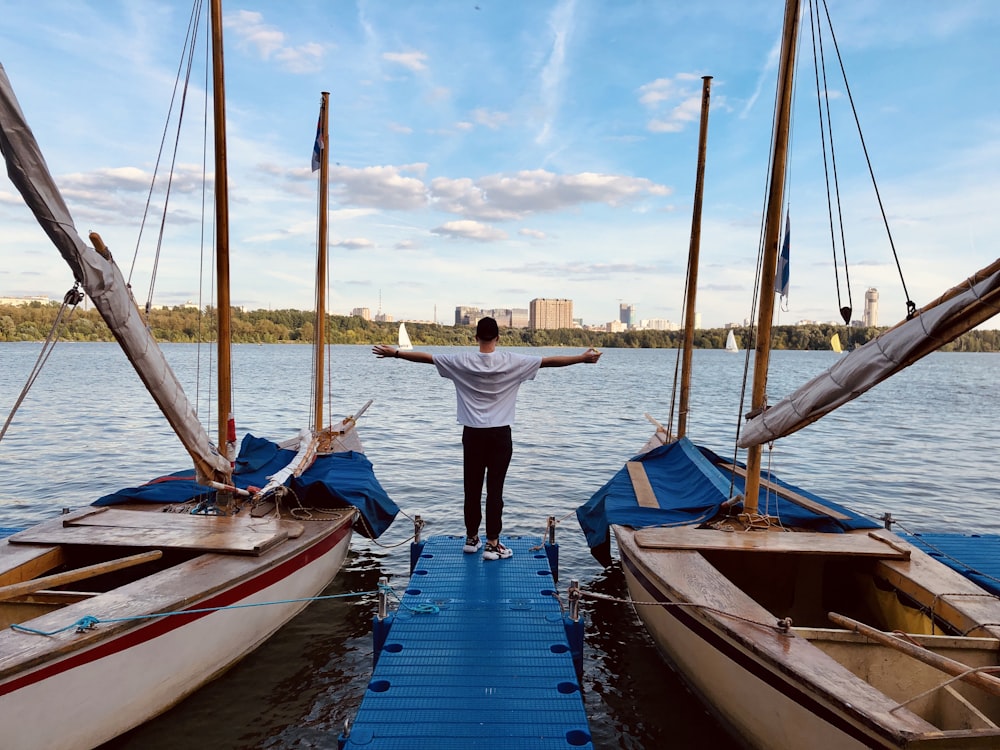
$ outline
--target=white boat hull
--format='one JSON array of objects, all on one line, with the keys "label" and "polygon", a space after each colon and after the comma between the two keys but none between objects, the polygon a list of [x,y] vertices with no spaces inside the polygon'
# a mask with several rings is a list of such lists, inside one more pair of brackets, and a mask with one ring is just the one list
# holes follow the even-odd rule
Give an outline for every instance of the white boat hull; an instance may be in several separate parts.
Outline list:
[{"label": "white boat hull", "polygon": [[[349,551],[351,523],[327,523],[329,533],[315,535],[308,546],[303,545],[290,556],[275,550],[258,570],[229,585],[176,609],[192,610],[231,607],[210,613],[144,619],[126,629],[100,624],[96,631],[106,630],[109,637],[93,639],[84,650],[72,650],[8,676],[0,684],[0,724],[3,728],[3,748],[17,749],[74,750],[95,747],[160,714],[238,662],[302,610],[309,602],[241,606],[317,596],[334,578]],[[224,556],[210,553],[186,562],[179,567],[210,566]],[[0,643],[21,639],[53,640],[45,636],[8,631],[0,636]],[[96,616],[101,616],[100,596],[81,603]],[[152,601],[158,600],[156,574],[144,583]],[[62,615],[62,623],[74,622],[68,608],[45,616]],[[247,565],[246,561],[228,559],[225,564]],[[175,575],[163,585],[175,586]],[[122,596],[122,590],[101,596]]]}]

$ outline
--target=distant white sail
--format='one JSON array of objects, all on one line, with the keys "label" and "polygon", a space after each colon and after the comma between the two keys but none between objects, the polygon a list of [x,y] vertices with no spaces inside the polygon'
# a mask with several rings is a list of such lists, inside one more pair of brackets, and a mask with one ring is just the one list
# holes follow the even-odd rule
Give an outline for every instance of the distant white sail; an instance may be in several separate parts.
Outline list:
[{"label": "distant white sail", "polygon": [[398,348],[401,350],[412,350],[413,347],[406,329],[405,323],[401,323],[399,327],[398,338]]},{"label": "distant white sail", "polygon": [[733,329],[730,329],[728,333],[726,342],[725,347],[726,351],[733,352],[739,352],[739,348],[736,341]]},{"label": "distant white sail", "polygon": [[834,333],[831,338],[831,349],[836,353],[842,353],[842,347],[840,339],[838,333]]},{"label": "distant white sail", "polygon": [[915,316],[898,324],[871,341],[839,358],[836,364],[745,424],[738,442],[740,448],[758,445],[790,434],[817,420],[1000,312],[1000,258],[916,313]]},{"label": "distant white sail", "polygon": [[205,479],[227,476],[232,472],[229,464],[215,449],[158,345],[149,333],[120,271],[108,253],[107,258],[88,246],[77,233],[71,216],[48,169],[39,147],[25,119],[4,69],[0,64],[0,150],[5,158],[9,177],[106,322],[148,390],[192,457],[199,475]]}]

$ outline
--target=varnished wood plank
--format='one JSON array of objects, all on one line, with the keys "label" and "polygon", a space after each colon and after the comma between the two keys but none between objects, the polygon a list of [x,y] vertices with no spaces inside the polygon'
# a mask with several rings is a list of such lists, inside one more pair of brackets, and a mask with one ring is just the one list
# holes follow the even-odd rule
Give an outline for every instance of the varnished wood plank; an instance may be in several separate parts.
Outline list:
[{"label": "varnished wood plank", "polygon": [[740,532],[679,527],[642,529],[635,532],[636,542],[643,548],[654,549],[727,550],[732,551],[861,556],[894,559],[906,559],[909,551],[900,549],[868,534],[846,534],[803,532],[776,532],[760,531]]},{"label": "varnished wood plank", "polygon": [[103,508],[61,516],[8,538],[12,544],[94,544],[133,547],[179,548],[239,554],[258,554],[288,538],[296,538],[303,533],[303,523],[281,519],[258,519],[247,516],[213,516],[184,513],[165,513],[154,510],[137,510]]},{"label": "varnished wood plank", "polygon": [[283,531],[270,531],[261,534],[252,529],[223,529],[216,531],[211,529],[122,527],[81,525],[42,530],[33,535],[30,530],[20,533],[18,542],[38,542],[59,544],[96,545],[148,548],[176,548],[212,552],[257,555],[287,539],[288,535]]},{"label": "varnished wood plank", "polygon": [[626,466],[638,504],[642,507],[649,508],[656,508],[660,507],[650,483],[644,467],[641,462],[633,461],[628,461]]},{"label": "varnished wood plank", "polygon": [[118,509],[108,508],[102,514],[85,516],[64,521],[63,526],[95,526],[125,528],[166,529],[202,529],[214,532],[251,530],[257,533],[268,534],[284,532],[291,536],[301,534],[301,523],[278,519],[261,519],[242,515],[234,516],[225,516]]}]

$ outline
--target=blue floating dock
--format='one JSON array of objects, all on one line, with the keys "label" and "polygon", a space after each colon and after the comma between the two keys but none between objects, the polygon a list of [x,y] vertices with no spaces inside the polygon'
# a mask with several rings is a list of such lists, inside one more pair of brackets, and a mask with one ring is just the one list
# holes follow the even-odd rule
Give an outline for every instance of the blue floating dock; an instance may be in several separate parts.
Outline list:
[{"label": "blue floating dock", "polygon": [[[340,736],[341,749],[467,750],[471,747],[501,746],[504,750],[593,748],[573,652],[582,649],[582,622],[569,623],[557,598],[553,572],[540,539],[504,537],[503,542],[515,552],[511,559],[484,561],[481,552],[469,555],[462,552],[463,537],[431,537],[417,547],[410,582],[397,611],[375,625],[376,666],[348,736]],[[566,631],[579,635],[580,644],[572,646]]]},{"label": "blue floating dock", "polygon": [[901,535],[908,541],[963,575],[994,595],[1000,596],[1000,535],[925,533]]}]

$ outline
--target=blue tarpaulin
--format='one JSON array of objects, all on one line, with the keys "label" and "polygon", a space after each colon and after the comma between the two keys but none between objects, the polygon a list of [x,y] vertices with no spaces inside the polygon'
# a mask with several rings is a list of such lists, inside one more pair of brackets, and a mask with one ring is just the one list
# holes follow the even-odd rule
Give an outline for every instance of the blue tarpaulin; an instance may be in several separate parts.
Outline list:
[{"label": "blue tarpaulin", "polygon": [[[304,507],[321,508],[356,507],[363,518],[357,531],[370,538],[377,538],[388,528],[400,509],[389,497],[376,478],[372,464],[363,453],[349,451],[318,456],[312,465],[298,477],[292,477],[287,484]],[[101,506],[132,502],[181,502],[214,496],[214,491],[196,483],[193,470],[189,469],[157,478],[141,486],[123,489],[99,499],[92,504]],[[271,441],[248,434],[243,438],[233,477],[233,484],[242,489],[265,486],[268,477],[286,466],[294,457],[295,451],[282,449]]]},{"label": "blue tarpaulin", "polygon": [[[697,524],[709,520],[719,512],[723,503],[729,500],[732,472],[721,467],[727,462],[711,451],[683,438],[631,459],[642,463],[659,506],[653,509],[639,506],[627,469],[623,467],[583,505],[577,508],[577,517],[595,557],[606,564],[610,563],[609,525],[615,524],[637,528]],[[778,498],[762,485],[759,497],[759,508],[781,518],[785,525],[835,533],[858,528],[880,528],[878,524],[837,504],[782,481],[773,475],[764,475],[766,480],[847,516],[849,520],[837,520],[815,513],[789,501]],[[744,479],[736,474],[733,494],[744,493]]]}]

